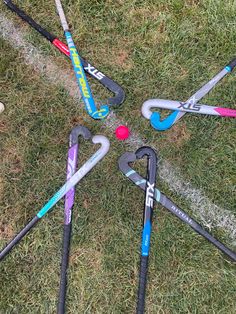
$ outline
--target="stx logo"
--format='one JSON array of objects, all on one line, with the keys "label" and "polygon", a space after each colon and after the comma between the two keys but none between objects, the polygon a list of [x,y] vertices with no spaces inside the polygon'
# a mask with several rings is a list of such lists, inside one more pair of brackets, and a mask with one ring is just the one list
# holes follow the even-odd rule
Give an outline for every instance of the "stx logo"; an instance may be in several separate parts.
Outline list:
[{"label": "stx logo", "polygon": [[99,80],[101,80],[105,75],[97,70],[97,69],[89,64],[88,65],[88,66],[84,68],[86,70],[93,76]]},{"label": "stx logo", "polygon": [[197,104],[185,103],[180,102],[180,106],[177,108],[181,108],[195,111],[200,111],[201,107],[201,106]]},{"label": "stx logo", "polygon": [[153,203],[154,189],[154,182],[151,186],[150,182],[147,182],[148,187],[147,185],[146,198],[146,206],[153,207]]}]

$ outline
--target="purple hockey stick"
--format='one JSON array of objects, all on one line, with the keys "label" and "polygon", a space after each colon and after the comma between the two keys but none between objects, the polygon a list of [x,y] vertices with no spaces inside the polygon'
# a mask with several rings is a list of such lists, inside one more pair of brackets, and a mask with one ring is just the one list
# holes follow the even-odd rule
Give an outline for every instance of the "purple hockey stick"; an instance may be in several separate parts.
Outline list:
[{"label": "purple hockey stick", "polygon": [[[64,219],[63,245],[62,252],[61,270],[60,287],[58,305],[58,314],[65,313],[66,293],[67,285],[67,272],[69,261],[70,243],[72,224],[72,209],[74,204],[75,190],[75,186],[69,190],[65,196]],[[86,139],[90,139],[91,135],[90,131],[85,127],[81,126],[77,126],[72,129],[70,134],[69,141],[69,146],[67,164],[67,181],[73,176],[76,171],[77,167],[78,159],[79,141],[78,141],[80,134]]]}]

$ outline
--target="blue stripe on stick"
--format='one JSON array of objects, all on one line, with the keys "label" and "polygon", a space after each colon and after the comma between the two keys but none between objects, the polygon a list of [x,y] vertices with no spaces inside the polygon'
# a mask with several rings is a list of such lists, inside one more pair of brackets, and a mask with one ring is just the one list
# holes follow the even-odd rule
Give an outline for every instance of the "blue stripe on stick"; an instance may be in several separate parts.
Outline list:
[{"label": "blue stripe on stick", "polygon": [[128,177],[136,172],[134,170],[130,170],[130,171],[126,173],[127,178]]},{"label": "blue stripe on stick", "polygon": [[140,185],[144,183],[145,184],[146,184],[146,180],[144,179],[137,181],[135,184],[139,186]]},{"label": "blue stripe on stick", "polygon": [[158,189],[155,189],[155,197],[156,201],[160,202],[161,193],[160,192]]},{"label": "blue stripe on stick", "polygon": [[151,229],[151,222],[148,220],[145,224],[143,229],[142,240],[142,245],[141,252],[142,256],[148,256],[149,254],[150,243]]}]

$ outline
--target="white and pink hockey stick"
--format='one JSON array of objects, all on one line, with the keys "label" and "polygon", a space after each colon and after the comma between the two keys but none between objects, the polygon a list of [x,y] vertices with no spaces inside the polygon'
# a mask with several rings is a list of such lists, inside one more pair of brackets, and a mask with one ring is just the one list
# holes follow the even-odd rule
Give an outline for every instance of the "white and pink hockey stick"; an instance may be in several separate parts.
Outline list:
[{"label": "white and pink hockey stick", "polygon": [[[165,130],[169,128],[174,124],[187,112],[203,114],[211,115],[215,115],[225,117],[236,117],[236,110],[228,108],[223,108],[214,106],[210,106],[198,103],[202,98],[212,90],[217,83],[229,73],[233,70],[236,65],[236,58],[235,58],[208,82],[205,84],[190,97],[186,102],[182,102],[170,100],[156,99],[151,99],[144,102],[142,108],[142,114],[145,118],[150,119],[151,125],[157,130],[161,131]],[[157,112],[152,112],[150,108],[161,108],[173,110],[173,112],[163,120],[160,119],[160,114]]]},{"label": "white and pink hockey stick", "polygon": [[201,114],[212,115],[220,116],[225,117],[231,117],[235,118],[236,116],[236,110],[234,109],[219,107],[196,103],[192,104],[187,102],[183,102],[163,99],[152,99],[145,101],[142,108],[142,112],[145,117],[149,119],[152,113],[150,108],[159,108],[173,110],[177,110],[183,112],[188,112]]}]

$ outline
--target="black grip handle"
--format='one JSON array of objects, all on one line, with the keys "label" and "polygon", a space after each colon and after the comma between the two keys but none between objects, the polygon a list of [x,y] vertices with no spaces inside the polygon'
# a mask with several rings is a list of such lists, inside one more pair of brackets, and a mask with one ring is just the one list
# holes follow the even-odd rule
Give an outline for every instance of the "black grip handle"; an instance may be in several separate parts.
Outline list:
[{"label": "black grip handle", "polygon": [[32,228],[40,219],[36,215],[15,237],[12,241],[8,243],[6,247],[1,251],[0,256],[0,262],[11,250]]},{"label": "black grip handle", "polygon": [[236,65],[236,58],[235,58],[232,60],[231,61],[228,65],[231,69],[232,71]]},{"label": "black grip handle", "polygon": [[37,23],[22,10],[18,8],[15,4],[12,3],[12,1],[6,0],[4,0],[4,2],[8,7],[10,9],[14,12],[25,21],[35,29],[42,35],[46,38],[51,42],[57,37],[47,31]]},{"label": "black grip handle", "polygon": [[145,309],[145,297],[147,280],[148,264],[148,256],[141,256],[140,267],[139,280],[138,297],[137,304],[137,308],[136,313],[139,314],[143,314]]},{"label": "black grip handle", "polygon": [[57,313],[60,314],[64,314],[65,312],[66,291],[67,289],[67,272],[69,261],[70,244],[71,232],[71,224],[67,224],[69,225],[64,225],[63,238],[62,258],[61,265],[61,269],[60,286],[59,295],[58,308]]}]

